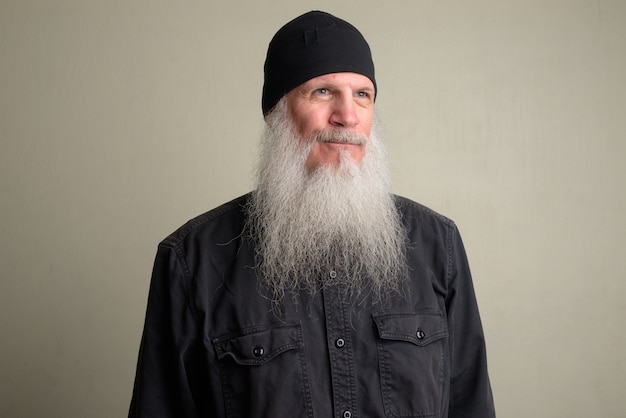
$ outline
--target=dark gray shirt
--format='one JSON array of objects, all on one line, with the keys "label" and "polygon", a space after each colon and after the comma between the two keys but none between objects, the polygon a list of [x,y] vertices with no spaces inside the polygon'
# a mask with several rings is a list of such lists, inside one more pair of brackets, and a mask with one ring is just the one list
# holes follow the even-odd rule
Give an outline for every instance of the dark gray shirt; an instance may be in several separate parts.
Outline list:
[{"label": "dark gray shirt", "polygon": [[[453,222],[421,205],[401,197],[395,198],[410,240],[408,255],[411,277],[402,296],[394,296],[384,304],[370,302],[355,304],[344,296],[341,286],[329,286],[312,297],[305,295],[296,304],[287,296],[280,312],[273,310],[270,297],[262,288],[255,268],[253,244],[244,231],[246,195],[191,220],[159,245],[154,267],[130,413],[131,417],[330,417],[343,418],[402,417],[495,417],[487,367],[484,339],[469,268],[460,236]],[[332,269],[322,274],[341,275],[341,269]]]}]

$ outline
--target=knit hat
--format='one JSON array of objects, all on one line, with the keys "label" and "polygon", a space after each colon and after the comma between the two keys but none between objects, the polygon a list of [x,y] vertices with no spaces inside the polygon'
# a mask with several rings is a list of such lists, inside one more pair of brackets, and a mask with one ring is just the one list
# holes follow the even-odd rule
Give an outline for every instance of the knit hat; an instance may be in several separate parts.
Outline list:
[{"label": "knit hat", "polygon": [[370,79],[376,88],[373,63],[369,46],[360,32],[351,24],[330,14],[319,11],[312,11],[298,17],[284,25],[274,36],[270,42],[264,67],[264,82],[262,100],[263,115],[267,115],[283,96],[297,86],[317,76],[340,72],[352,72],[364,75]]}]

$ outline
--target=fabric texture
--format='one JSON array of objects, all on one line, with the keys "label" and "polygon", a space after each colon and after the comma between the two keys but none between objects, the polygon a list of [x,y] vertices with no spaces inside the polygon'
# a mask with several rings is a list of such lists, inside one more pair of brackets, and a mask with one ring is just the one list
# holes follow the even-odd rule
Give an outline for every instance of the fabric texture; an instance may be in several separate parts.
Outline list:
[{"label": "fabric texture", "polygon": [[267,115],[281,98],[292,89],[313,78],[325,74],[341,72],[354,72],[368,77],[376,87],[374,66],[369,46],[360,32],[351,24],[330,14],[319,11],[312,11],[296,18],[283,26],[270,41],[264,67],[264,82],[262,98],[262,107],[263,115]]},{"label": "fabric texture", "polygon": [[[304,295],[298,304],[287,298],[280,312],[272,310],[270,295],[260,284],[254,265],[254,245],[245,232],[245,206],[248,200],[248,194],[192,220],[159,244],[154,267],[129,417],[261,417],[265,418],[300,417],[464,417],[489,418],[495,415],[487,369],[485,343],[468,264],[459,232],[452,221],[421,205],[401,197],[395,198],[410,239],[408,257],[412,274],[403,296],[397,296],[382,304],[368,300],[357,305],[346,297],[341,286],[329,286],[312,297]],[[338,268],[322,274],[342,274]]]}]

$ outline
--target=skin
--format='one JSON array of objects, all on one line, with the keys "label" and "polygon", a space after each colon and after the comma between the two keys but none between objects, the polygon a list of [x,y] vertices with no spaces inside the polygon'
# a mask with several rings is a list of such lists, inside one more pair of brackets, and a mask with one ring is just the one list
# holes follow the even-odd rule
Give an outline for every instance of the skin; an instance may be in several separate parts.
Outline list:
[{"label": "skin", "polygon": [[[313,78],[295,88],[286,95],[287,105],[299,134],[305,141],[316,132],[326,130],[359,132],[369,139],[373,120],[375,91],[374,86],[370,79],[360,74],[352,73],[332,73]],[[330,164],[338,166],[342,153],[347,153],[356,163],[360,163],[365,154],[367,144],[357,145],[333,142],[315,142],[306,162],[307,170],[313,170],[321,165]]]}]

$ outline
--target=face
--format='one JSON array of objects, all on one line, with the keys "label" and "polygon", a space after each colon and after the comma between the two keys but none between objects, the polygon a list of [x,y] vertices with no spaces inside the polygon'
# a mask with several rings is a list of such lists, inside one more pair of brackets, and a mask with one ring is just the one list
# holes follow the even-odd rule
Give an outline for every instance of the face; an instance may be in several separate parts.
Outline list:
[{"label": "face", "polygon": [[[306,140],[316,133],[323,131],[342,131],[359,133],[369,138],[371,130],[373,117],[375,89],[371,80],[364,75],[353,73],[333,73],[316,77],[306,82],[289,92],[286,96],[287,106],[300,137]],[[349,144],[330,141],[312,144],[312,149],[306,161],[306,165],[309,171],[326,164],[339,164],[342,155],[347,154],[357,163],[361,162],[365,154],[366,144]]]}]

